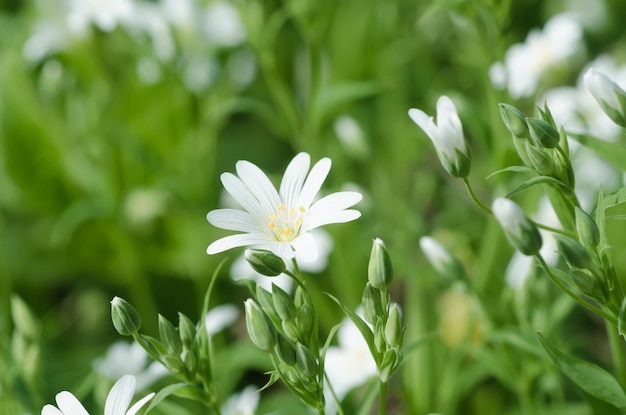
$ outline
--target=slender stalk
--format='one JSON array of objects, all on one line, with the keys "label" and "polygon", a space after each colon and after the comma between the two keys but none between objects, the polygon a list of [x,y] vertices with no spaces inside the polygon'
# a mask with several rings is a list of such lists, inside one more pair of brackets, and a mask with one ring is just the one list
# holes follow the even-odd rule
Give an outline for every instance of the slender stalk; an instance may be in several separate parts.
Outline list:
[{"label": "slender stalk", "polygon": [[541,255],[539,254],[534,256],[539,260],[540,264],[544,269],[553,282],[567,294],[576,301],[584,307],[598,315],[602,317],[609,322],[615,324],[617,323],[615,317],[608,314],[604,311],[591,304],[586,301],[580,296],[574,292],[568,287],[552,273],[549,267]]},{"label": "slender stalk", "polygon": [[491,209],[480,201],[477,197],[473,190],[473,189],[469,181],[465,176],[463,179],[467,191],[470,197],[475,204],[484,211],[488,214],[491,215],[493,214]]},{"label": "slender stalk", "polygon": [[626,388],[626,362],[624,358],[624,354],[622,348],[622,341],[615,325],[609,321],[605,321],[605,324],[609,342],[613,362],[617,378],[622,388]]},{"label": "slender stalk", "polygon": [[531,221],[536,227],[555,233],[570,237],[570,238],[577,239],[578,235],[574,232],[556,228],[545,225],[531,220]]},{"label": "slender stalk", "polygon": [[378,414],[381,415],[385,415],[386,413],[387,388],[387,383],[385,382],[380,381],[379,384],[379,409]]}]

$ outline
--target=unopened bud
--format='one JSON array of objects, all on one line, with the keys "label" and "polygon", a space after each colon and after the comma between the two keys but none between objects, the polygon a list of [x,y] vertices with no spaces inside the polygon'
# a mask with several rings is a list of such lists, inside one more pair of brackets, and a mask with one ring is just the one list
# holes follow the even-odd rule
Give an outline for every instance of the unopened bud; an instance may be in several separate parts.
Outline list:
[{"label": "unopened bud", "polygon": [[444,278],[457,279],[463,279],[465,275],[465,272],[462,264],[446,250],[444,246],[435,239],[426,235],[425,237],[420,238],[419,244],[427,259],[438,273]]},{"label": "unopened bud", "polygon": [[297,366],[301,373],[305,375],[310,378],[316,378],[317,374],[317,363],[315,359],[311,353],[303,344],[298,342],[296,345],[296,356]]},{"label": "unopened bud", "polygon": [[244,302],[245,308],[246,327],[250,338],[257,347],[267,352],[271,351],[276,343],[276,335],[275,330],[257,303],[252,299],[248,299]]},{"label": "unopened bud", "polygon": [[605,75],[590,68],[584,76],[584,84],[588,90],[598,103],[604,112],[617,124],[626,128],[626,92],[619,87],[618,85]]},{"label": "unopened bud", "polygon": [[544,148],[536,146],[529,141],[526,141],[526,153],[530,162],[532,167],[538,172],[542,175],[547,176],[552,174],[555,170],[555,164],[553,158],[547,154]]},{"label": "unopened bud", "polygon": [[521,138],[527,139],[530,138],[529,133],[528,126],[526,122],[526,118],[523,113],[516,108],[510,105],[503,103],[499,104],[501,118],[509,131],[515,136]]},{"label": "unopened bud", "polygon": [[377,316],[382,317],[383,313],[383,310],[380,290],[376,289],[368,282],[365,287],[362,297],[361,306],[362,304],[363,315],[366,321],[372,324],[376,321]]},{"label": "unopened bud", "polygon": [[285,263],[282,258],[279,257],[270,251],[257,249],[246,249],[244,254],[245,258],[254,270],[262,275],[270,277],[278,276],[285,271],[286,267]]},{"label": "unopened bud", "polygon": [[179,318],[179,332],[181,341],[183,345],[187,349],[193,348],[193,344],[196,336],[196,328],[193,322],[184,314],[179,312],[178,314]]},{"label": "unopened bud", "polygon": [[494,200],[492,207],[493,213],[500,224],[505,234],[511,245],[525,255],[534,255],[538,253],[542,245],[542,238],[537,228],[527,217],[518,205],[509,199],[505,198],[498,198]]},{"label": "unopened bud", "polygon": [[168,352],[174,355],[179,355],[182,351],[182,344],[179,333],[172,323],[160,314],[158,316],[158,323],[159,335],[161,342],[168,350]]},{"label": "unopened bud", "polygon": [[111,315],[113,324],[118,333],[124,336],[130,336],[137,333],[141,327],[141,319],[135,308],[122,298],[115,296],[111,302]]},{"label": "unopened bud", "polygon": [[393,303],[390,310],[389,315],[387,322],[385,326],[385,336],[387,343],[390,347],[401,347],[404,331],[401,314],[397,304]]},{"label": "unopened bud", "polygon": [[374,287],[382,290],[389,286],[393,278],[393,271],[391,261],[384,242],[380,239],[376,238],[373,243],[368,266],[368,279],[370,284]]},{"label": "unopened bud", "polygon": [[571,267],[581,269],[593,269],[594,267],[591,256],[586,248],[579,242],[571,238],[560,235],[555,235],[555,239],[557,240],[558,249],[565,260]]},{"label": "unopened bud", "polygon": [[594,277],[585,272],[578,270],[570,270],[570,277],[572,281],[584,295],[592,295],[596,290],[596,282]]},{"label": "unopened bud", "polygon": [[600,242],[600,234],[598,226],[591,216],[578,207],[575,207],[576,223],[576,229],[580,240],[589,250],[595,250]]},{"label": "unopened bud", "polygon": [[535,143],[541,146],[549,148],[553,148],[557,147],[560,139],[560,136],[558,130],[548,122],[542,119],[534,118],[527,118],[527,123],[531,137]]},{"label": "unopened bud", "polygon": [[274,307],[277,313],[282,320],[293,320],[296,316],[296,308],[294,303],[291,297],[282,289],[276,284],[272,284],[272,294]]}]

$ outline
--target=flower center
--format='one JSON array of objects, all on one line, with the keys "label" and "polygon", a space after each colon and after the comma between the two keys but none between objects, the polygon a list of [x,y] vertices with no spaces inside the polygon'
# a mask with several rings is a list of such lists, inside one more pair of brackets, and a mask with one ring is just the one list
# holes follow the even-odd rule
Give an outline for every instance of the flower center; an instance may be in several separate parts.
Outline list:
[{"label": "flower center", "polygon": [[268,227],[271,230],[275,240],[281,242],[288,242],[293,240],[298,236],[304,215],[306,211],[305,207],[300,206],[296,208],[292,207],[289,208],[283,203],[276,208],[276,212],[269,215]]}]

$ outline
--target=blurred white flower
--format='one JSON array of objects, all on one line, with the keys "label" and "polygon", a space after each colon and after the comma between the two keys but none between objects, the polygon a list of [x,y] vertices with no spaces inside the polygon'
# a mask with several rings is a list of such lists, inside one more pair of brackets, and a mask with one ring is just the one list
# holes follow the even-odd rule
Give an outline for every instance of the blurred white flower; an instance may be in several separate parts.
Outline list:
[{"label": "blurred white flower", "polygon": [[125,341],[119,341],[112,344],[107,351],[104,357],[96,359],[92,364],[94,371],[111,380],[118,379],[125,375],[133,375],[136,380],[137,390],[143,390],[159,379],[167,374],[168,370],[159,362],[154,361],[148,364],[151,360],[146,351],[136,342],[129,343]]},{"label": "blurred white flower", "polygon": [[125,18],[123,23],[128,32],[137,37],[146,36],[151,40],[153,51],[159,60],[166,61],[170,59],[174,56],[176,49],[174,41],[165,15],[159,5],[146,1],[136,1],[133,5],[133,13]]},{"label": "blurred white flower", "polygon": [[36,24],[32,33],[26,41],[23,47],[22,52],[25,59],[33,63],[38,63],[49,55],[65,48],[69,42],[70,38],[65,26],[59,22],[51,20],[49,21],[42,21]]},{"label": "blurred white flower", "polygon": [[436,149],[439,158],[446,171],[456,177],[466,177],[469,172],[470,157],[468,149],[465,142],[462,124],[458,115],[456,107],[451,99],[446,96],[441,96],[437,102],[437,122],[431,117],[419,109],[411,108],[408,113],[410,117],[424,132],[432,141]]},{"label": "blurred white flower", "polygon": [[80,36],[84,36],[92,23],[99,29],[105,32],[110,32],[134,13],[132,0],[69,0],[69,9],[67,17],[67,22],[69,30],[74,34]]},{"label": "blurred white flower", "polygon": [[226,64],[227,71],[232,82],[241,88],[245,87],[252,83],[257,73],[257,64],[255,55],[249,50],[244,49],[234,51],[229,57]]},{"label": "blurred white flower", "polygon": [[199,94],[205,91],[215,80],[220,69],[219,65],[215,59],[199,56],[191,56],[187,62],[183,74],[183,80],[185,85],[189,91]]},{"label": "blurred white flower", "polygon": [[[272,284],[275,284],[287,292],[291,291],[293,284],[293,279],[287,275],[283,273],[275,277],[268,277],[261,274],[252,269],[242,253],[232,264],[230,270],[230,275],[233,280],[250,279],[266,290],[271,292]],[[329,256],[333,249],[333,240],[329,233],[322,229],[314,229],[311,234],[317,247],[318,254],[317,258],[311,258],[307,255],[296,251],[295,258],[301,270],[307,272],[314,273],[318,273],[327,268]],[[293,264],[289,260],[286,264],[288,269],[293,270]]]},{"label": "blurred white flower", "polygon": [[532,29],[527,36],[525,42],[513,45],[505,52],[504,63],[497,63],[489,70],[493,85],[497,88],[506,85],[511,96],[516,99],[529,96],[536,92],[541,77],[555,65],[574,55],[580,47],[583,31],[581,25],[571,15],[563,13],[552,17],[546,24],[543,30]]},{"label": "blurred white flower", "polygon": [[158,189],[142,188],[138,188],[131,191],[127,196],[124,205],[124,213],[131,224],[138,226],[142,226],[149,223],[162,214],[166,210],[168,199],[168,195],[163,191]]},{"label": "blurred white flower", "polygon": [[[140,400],[128,409],[135,392],[135,377],[131,375],[127,375],[119,379],[112,388],[107,397],[104,410],[104,415],[135,415],[155,394],[151,393]],[[41,411],[41,415],[89,415],[85,408],[72,393],[64,391],[57,394],[55,399],[58,407],[49,404],[45,405]]]},{"label": "blurred white flower", "polygon": [[218,46],[227,47],[233,47],[242,43],[246,37],[246,33],[240,18],[238,10],[231,4],[225,1],[218,1],[210,3],[203,16],[202,29],[205,36],[209,41]]},{"label": "blurred white flower", "polygon": [[208,336],[211,337],[235,323],[239,317],[240,311],[234,304],[224,304],[215,307],[210,310],[205,317],[205,326]]},{"label": "blurred white flower", "polygon": [[[345,318],[337,333],[338,342],[338,346],[330,346],[326,353],[324,369],[329,381],[339,400],[341,400],[347,395],[349,391],[365,383],[377,374],[377,369],[375,361],[371,354],[367,344],[357,327],[349,318]],[[325,391],[327,407],[327,413],[333,413],[335,410],[334,400],[329,390]]]},{"label": "blurred white flower", "polygon": [[255,386],[250,385],[243,389],[241,392],[231,395],[225,403],[220,407],[222,415],[254,415],[260,399],[260,395]]},{"label": "blurred white flower", "polygon": [[366,138],[362,129],[358,123],[353,117],[346,115],[342,115],[337,117],[334,123],[334,130],[339,142],[349,156],[359,159],[363,159],[367,157],[369,150]]},{"label": "blurred white flower", "polygon": [[360,216],[360,212],[348,208],[361,201],[362,195],[355,192],[341,192],[333,193],[313,202],[330,170],[331,162],[329,158],[324,158],[315,164],[309,173],[310,157],[307,153],[300,153],[289,163],[282,180],[278,193],[266,175],[255,165],[246,161],[239,161],[236,165],[238,176],[230,173],[222,173],[221,180],[226,189],[246,210],[230,209],[217,209],[208,213],[207,218],[210,223],[219,228],[238,231],[243,233],[224,237],[213,242],[207,249],[207,254],[214,254],[242,246],[252,246],[262,249],[268,249],[285,260],[294,258],[297,251],[313,259],[318,257],[317,247],[311,231],[324,225],[352,221]]},{"label": "blurred white flower", "polygon": [[171,25],[179,29],[189,29],[195,25],[196,17],[198,10],[198,5],[196,0],[161,0],[160,5],[162,10],[162,14]]}]

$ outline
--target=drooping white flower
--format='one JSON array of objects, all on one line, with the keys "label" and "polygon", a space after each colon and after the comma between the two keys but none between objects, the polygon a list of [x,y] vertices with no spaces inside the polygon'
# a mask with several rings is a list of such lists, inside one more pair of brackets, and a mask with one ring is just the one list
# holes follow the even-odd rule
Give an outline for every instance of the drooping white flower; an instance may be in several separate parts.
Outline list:
[{"label": "drooping white flower", "polygon": [[125,375],[132,375],[135,377],[137,390],[143,390],[162,377],[169,373],[167,369],[159,362],[154,361],[150,363],[150,359],[146,351],[136,342],[129,343],[125,341],[119,341],[112,344],[108,349],[105,356],[94,361],[93,366],[94,370],[109,379],[114,380],[119,379]]},{"label": "drooping white flower", "polygon": [[580,48],[583,31],[580,23],[568,14],[561,14],[553,17],[546,23],[543,30],[534,29],[530,31],[524,43],[514,44],[505,52],[504,63],[497,62],[490,70],[492,82],[496,88],[506,86],[512,98],[519,98],[529,96],[536,92],[541,77],[550,69],[560,62],[574,55]]},{"label": "drooping white flower", "polygon": [[324,158],[317,162],[309,173],[310,157],[307,153],[300,153],[289,163],[277,192],[268,177],[255,165],[246,161],[239,161],[236,165],[237,175],[226,173],[221,174],[221,180],[225,188],[245,210],[231,209],[217,209],[208,213],[207,220],[218,228],[242,232],[216,240],[207,249],[207,254],[216,254],[236,247],[249,246],[270,250],[284,259],[294,258],[296,250],[309,253],[311,257],[317,257],[317,249],[311,231],[324,225],[352,221],[360,216],[360,212],[348,208],[359,202],[363,196],[356,192],[339,192],[328,195],[314,202],[316,196],[331,167],[330,159]]},{"label": "drooping white flower", "polygon": [[[117,381],[109,393],[105,402],[104,415],[135,415],[155,394],[151,393],[138,401],[132,407],[128,408],[134,395],[136,381],[134,376],[130,375],[126,375]],[[71,393],[67,391],[62,391],[56,395],[56,407],[50,404],[45,405],[41,411],[41,415],[90,415],[77,398]]]},{"label": "drooping white flower", "polygon": [[465,177],[469,174],[470,162],[469,150],[466,145],[464,137],[462,124],[458,115],[456,107],[451,99],[446,96],[441,96],[437,102],[437,122],[422,111],[414,108],[410,109],[408,113],[411,118],[424,132],[430,138],[434,145],[440,160],[445,169],[451,174],[456,177]]},{"label": "drooping white flower", "polygon": [[500,197],[495,199],[492,205],[493,214],[501,226],[510,244],[525,255],[535,255],[540,250],[542,243],[541,236],[537,228],[528,218],[520,207],[514,202],[507,198]]},{"label": "drooping white flower", "polygon": [[[377,369],[375,361],[370,351],[366,342],[358,329],[350,319],[345,318],[337,333],[338,345],[329,347],[326,353],[324,367],[326,375],[339,400],[341,400],[353,389],[365,383],[371,378],[377,374]],[[327,413],[334,413],[334,407],[332,395],[327,391]]]},{"label": "drooping white flower", "polygon": [[239,393],[231,395],[225,403],[220,407],[222,415],[254,415],[260,399],[260,395],[255,386],[250,385],[245,388]]}]

